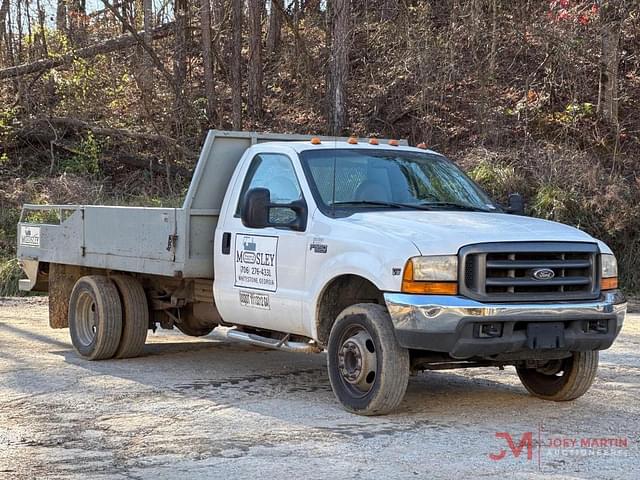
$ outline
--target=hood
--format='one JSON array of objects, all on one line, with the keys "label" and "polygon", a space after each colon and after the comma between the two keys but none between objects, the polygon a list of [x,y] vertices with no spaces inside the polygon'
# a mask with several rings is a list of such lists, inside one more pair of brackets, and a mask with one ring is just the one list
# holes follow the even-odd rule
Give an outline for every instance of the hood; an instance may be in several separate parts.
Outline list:
[{"label": "hood", "polygon": [[358,213],[344,219],[355,226],[408,240],[416,246],[422,255],[443,255],[456,254],[461,247],[471,244],[493,242],[555,241],[601,243],[586,233],[576,228],[555,222],[535,218],[499,213],[465,212],[453,211],[379,211],[375,212]]}]

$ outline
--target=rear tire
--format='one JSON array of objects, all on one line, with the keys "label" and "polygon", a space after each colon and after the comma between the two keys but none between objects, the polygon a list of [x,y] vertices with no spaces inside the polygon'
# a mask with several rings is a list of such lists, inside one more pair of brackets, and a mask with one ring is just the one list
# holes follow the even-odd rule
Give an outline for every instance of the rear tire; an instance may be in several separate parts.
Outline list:
[{"label": "rear tire", "polygon": [[587,351],[585,352],[573,352],[572,356],[561,360],[550,361],[542,368],[526,368],[520,367],[516,368],[519,378],[527,390],[533,395],[540,398],[553,401],[568,401],[576,399],[585,394],[591,386],[596,376],[599,359],[599,351]]},{"label": "rear tire", "polygon": [[111,358],[117,351],[120,341],[122,330],[122,308],[120,298],[116,286],[107,277],[98,275],[80,277],[74,286],[69,300],[69,326],[72,343],[80,355],[90,360],[98,360]]},{"label": "rear tire", "polygon": [[119,292],[123,309],[123,325],[120,343],[114,358],[130,358],[140,356],[143,352],[149,327],[149,313],[146,295],[142,286],[138,280],[132,277],[123,275],[117,275],[111,277]]},{"label": "rear tire", "polygon": [[361,415],[380,415],[388,413],[399,406],[406,392],[410,370],[408,350],[398,344],[390,317],[385,307],[375,304],[357,304],[346,308],[340,313],[332,327],[328,344],[328,372],[334,394],[346,410]]}]

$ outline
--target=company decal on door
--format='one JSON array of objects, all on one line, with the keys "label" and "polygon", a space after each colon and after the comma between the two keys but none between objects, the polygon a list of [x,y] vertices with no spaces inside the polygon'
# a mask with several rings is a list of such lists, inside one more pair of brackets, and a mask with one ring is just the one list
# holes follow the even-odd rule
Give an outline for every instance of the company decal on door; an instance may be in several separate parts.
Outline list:
[{"label": "company decal on door", "polygon": [[278,237],[240,234],[236,234],[235,243],[235,286],[274,292],[277,290],[277,247]]}]

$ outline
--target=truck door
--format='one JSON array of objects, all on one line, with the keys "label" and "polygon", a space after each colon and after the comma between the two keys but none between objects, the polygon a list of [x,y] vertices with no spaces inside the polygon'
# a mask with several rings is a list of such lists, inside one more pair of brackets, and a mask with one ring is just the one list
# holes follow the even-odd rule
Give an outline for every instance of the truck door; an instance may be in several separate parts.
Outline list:
[{"label": "truck door", "polygon": [[[276,152],[256,154],[250,161],[243,180],[234,186],[235,191],[225,213],[222,227],[218,226],[215,245],[215,291],[217,307],[225,321],[272,330],[304,334],[301,318],[305,279],[306,232],[295,231],[282,227],[248,228],[243,225],[240,214],[246,191],[255,188],[269,188],[272,203],[285,205],[304,198],[291,158],[287,154]],[[270,211],[270,222],[286,224],[295,218],[295,212],[287,208],[275,208]]]}]

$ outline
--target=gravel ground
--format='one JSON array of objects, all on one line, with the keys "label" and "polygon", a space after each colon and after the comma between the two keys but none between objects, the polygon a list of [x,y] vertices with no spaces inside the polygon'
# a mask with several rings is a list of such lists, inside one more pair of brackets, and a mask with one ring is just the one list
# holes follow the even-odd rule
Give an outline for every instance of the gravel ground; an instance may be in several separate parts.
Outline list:
[{"label": "gravel ground", "polygon": [[[265,350],[227,341],[220,332],[195,340],[172,331],[159,331],[149,337],[145,358],[95,362],[82,361],[72,348],[67,331],[48,328],[46,298],[0,299],[0,478],[258,478],[419,478],[488,477],[527,478],[640,478],[640,315],[630,315],[614,348],[602,353],[599,376],[589,393],[575,402],[556,404],[529,397],[512,369],[477,369],[425,373],[412,377],[406,399],[396,414],[373,418],[357,417],[341,410],[330,389],[323,355],[304,355]],[[502,431],[512,435],[515,449],[525,439],[520,456],[514,456]],[[504,458],[496,460],[489,456],[504,450]],[[532,439],[529,459],[528,437]]]}]

